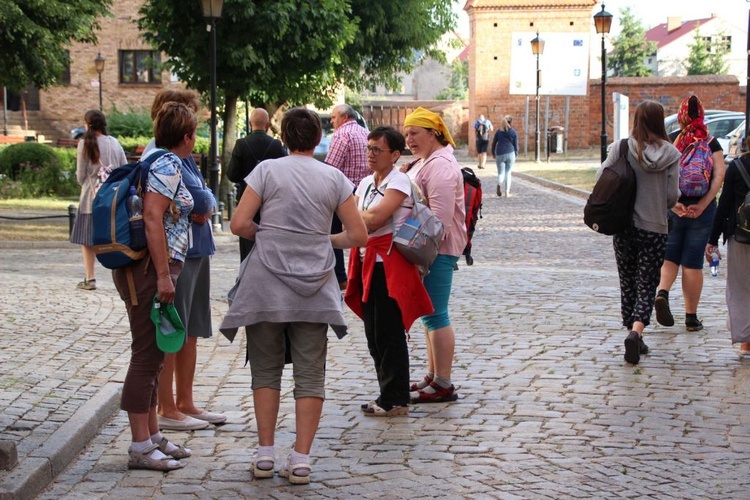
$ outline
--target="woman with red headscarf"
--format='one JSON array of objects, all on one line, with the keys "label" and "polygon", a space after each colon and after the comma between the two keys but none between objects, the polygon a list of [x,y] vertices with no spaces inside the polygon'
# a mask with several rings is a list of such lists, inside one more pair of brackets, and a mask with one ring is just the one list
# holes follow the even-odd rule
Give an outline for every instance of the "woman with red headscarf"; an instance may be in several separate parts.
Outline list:
[{"label": "woman with red headscarf", "polygon": [[714,166],[703,171],[710,172],[710,180],[706,192],[699,195],[694,193],[686,193],[683,180],[686,168],[680,167],[680,184],[682,193],[677,204],[669,211],[670,228],[665,259],[661,269],[661,277],[655,302],[656,321],[663,326],[674,326],[674,320],[669,304],[669,292],[676,279],[680,266],[682,267],[682,288],[685,305],[685,326],[688,331],[700,331],[703,327],[702,323],[697,317],[697,309],[703,285],[703,265],[705,248],[712,230],[713,220],[717,209],[716,196],[723,183],[725,168],[722,149],[717,140],[709,135],[704,120],[704,109],[697,96],[693,95],[683,101],[678,112],[678,120],[681,130],[670,135],[671,140],[684,157],[702,141],[708,142]]}]

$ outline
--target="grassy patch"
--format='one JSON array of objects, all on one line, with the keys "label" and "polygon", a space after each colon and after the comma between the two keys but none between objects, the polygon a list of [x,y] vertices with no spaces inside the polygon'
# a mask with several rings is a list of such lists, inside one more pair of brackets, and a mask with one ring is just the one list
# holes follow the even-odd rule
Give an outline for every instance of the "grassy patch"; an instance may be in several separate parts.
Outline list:
[{"label": "grassy patch", "polygon": [[524,165],[526,166],[513,170],[568,186],[589,191],[593,190],[596,169],[591,168],[569,167],[551,167],[539,168],[538,165]]},{"label": "grassy patch", "polygon": [[51,223],[47,220],[21,222],[0,220],[0,241],[68,241],[69,235],[68,222],[60,223]]},{"label": "grassy patch", "polygon": [[0,199],[0,209],[5,210],[57,210],[66,212],[70,204],[78,206],[78,198],[33,198],[31,199]]}]

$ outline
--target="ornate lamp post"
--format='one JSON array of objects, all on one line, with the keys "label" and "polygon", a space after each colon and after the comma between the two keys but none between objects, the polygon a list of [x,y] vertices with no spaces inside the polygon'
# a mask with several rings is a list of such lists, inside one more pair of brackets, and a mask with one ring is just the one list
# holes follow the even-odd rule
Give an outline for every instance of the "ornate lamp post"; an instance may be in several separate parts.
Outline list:
[{"label": "ornate lamp post", "polygon": [[537,32],[536,37],[531,42],[532,53],[536,56],[536,83],[535,106],[535,161],[539,163],[540,153],[540,131],[539,127],[540,119],[540,113],[539,108],[541,80],[540,57],[543,54],[545,42],[539,37],[539,33]]},{"label": "ornate lamp post", "polygon": [[99,90],[99,106],[101,112],[103,110],[102,89],[102,74],[104,70],[105,63],[105,59],[99,52],[97,56],[94,60],[95,68],[98,74]]},{"label": "ornate lamp post", "polygon": [[211,32],[210,43],[210,63],[211,83],[210,104],[211,110],[209,162],[209,186],[217,200],[219,199],[219,170],[220,166],[217,162],[217,135],[216,130],[217,126],[216,107],[216,22],[221,16],[223,4],[223,0],[202,0],[202,7],[203,15],[207,23],[207,31]]},{"label": "ornate lamp post", "polygon": [[594,21],[597,34],[601,34],[601,50],[602,72],[601,99],[601,120],[602,124],[601,141],[601,162],[605,162],[607,155],[606,111],[606,74],[607,76],[606,62],[605,34],[609,33],[613,16],[604,10],[606,6],[602,5],[602,11],[594,15]]}]

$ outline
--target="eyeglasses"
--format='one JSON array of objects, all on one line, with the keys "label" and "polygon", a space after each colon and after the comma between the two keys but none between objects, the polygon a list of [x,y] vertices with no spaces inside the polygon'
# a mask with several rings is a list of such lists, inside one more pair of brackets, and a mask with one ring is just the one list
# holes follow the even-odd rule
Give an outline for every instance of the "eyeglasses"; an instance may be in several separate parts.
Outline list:
[{"label": "eyeglasses", "polygon": [[369,145],[365,147],[365,149],[366,155],[371,153],[375,156],[379,156],[381,153],[386,152],[392,152],[392,150],[385,150],[377,146],[369,146]]}]

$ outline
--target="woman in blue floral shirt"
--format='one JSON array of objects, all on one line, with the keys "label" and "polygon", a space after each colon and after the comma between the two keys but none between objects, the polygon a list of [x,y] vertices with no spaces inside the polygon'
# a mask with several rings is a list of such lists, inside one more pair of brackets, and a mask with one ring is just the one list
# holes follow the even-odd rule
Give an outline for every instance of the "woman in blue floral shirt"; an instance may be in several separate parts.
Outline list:
[{"label": "woman in blue floral shirt", "polygon": [[191,154],[194,145],[197,120],[194,113],[183,104],[167,103],[159,111],[154,126],[157,147],[170,151],[151,163],[143,198],[143,217],[146,230],[148,253],[146,257],[124,268],[113,270],[113,279],[117,289],[126,306],[130,323],[132,339],[131,360],[123,388],[121,408],[128,413],[132,436],[132,443],[129,449],[129,468],[169,471],[183,467],[182,462],[174,459],[190,456],[189,450],[171,443],[160,435],[156,413],[158,378],[165,357],[156,344],[155,326],[150,319],[151,306],[155,295],[161,303],[173,303],[175,295],[175,283],[182,269],[188,248],[189,217],[193,207],[193,199],[182,180],[182,159]]}]

